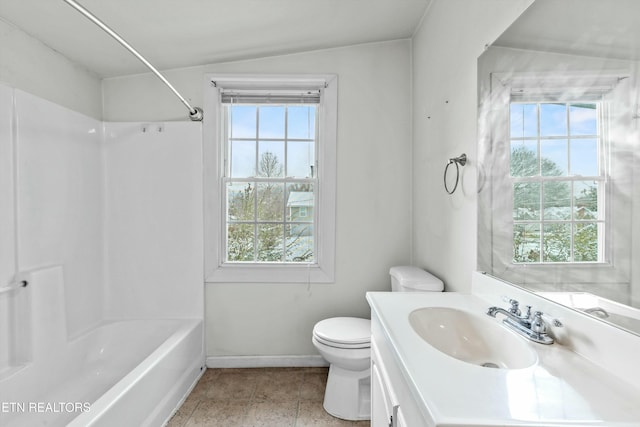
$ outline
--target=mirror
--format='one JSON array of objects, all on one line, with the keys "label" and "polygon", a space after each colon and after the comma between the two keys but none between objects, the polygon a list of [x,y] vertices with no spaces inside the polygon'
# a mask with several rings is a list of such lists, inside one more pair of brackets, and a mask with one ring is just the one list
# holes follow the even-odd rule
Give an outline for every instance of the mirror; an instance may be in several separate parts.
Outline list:
[{"label": "mirror", "polygon": [[478,156],[479,160],[478,195],[478,269],[499,278],[640,335],[640,220],[640,173],[638,169],[640,153],[640,94],[638,89],[640,49],[640,3],[636,0],[536,0],[478,59]]}]

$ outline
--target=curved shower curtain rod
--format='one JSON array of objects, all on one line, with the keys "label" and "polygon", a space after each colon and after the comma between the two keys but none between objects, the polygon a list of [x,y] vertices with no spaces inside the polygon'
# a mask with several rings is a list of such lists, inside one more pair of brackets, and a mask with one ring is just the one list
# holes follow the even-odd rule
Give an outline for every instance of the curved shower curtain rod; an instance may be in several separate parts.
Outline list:
[{"label": "curved shower curtain rod", "polygon": [[117,41],[145,65],[172,91],[189,110],[189,116],[192,121],[202,121],[203,117],[203,112],[201,108],[197,107],[192,107],[189,103],[173,86],[166,78],[135,49],[120,36],[103,22],[81,5],[74,0],[63,0],[103,30]]}]

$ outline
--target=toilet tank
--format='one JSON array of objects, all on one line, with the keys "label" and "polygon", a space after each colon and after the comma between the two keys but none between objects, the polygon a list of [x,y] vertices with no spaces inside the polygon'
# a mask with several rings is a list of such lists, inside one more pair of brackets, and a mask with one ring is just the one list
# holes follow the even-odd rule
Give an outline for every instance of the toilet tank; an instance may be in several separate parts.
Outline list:
[{"label": "toilet tank", "polygon": [[395,266],[390,269],[389,273],[391,277],[392,291],[395,292],[422,292],[426,291],[435,292],[440,292],[444,290],[444,284],[441,280],[425,270],[411,266]]}]

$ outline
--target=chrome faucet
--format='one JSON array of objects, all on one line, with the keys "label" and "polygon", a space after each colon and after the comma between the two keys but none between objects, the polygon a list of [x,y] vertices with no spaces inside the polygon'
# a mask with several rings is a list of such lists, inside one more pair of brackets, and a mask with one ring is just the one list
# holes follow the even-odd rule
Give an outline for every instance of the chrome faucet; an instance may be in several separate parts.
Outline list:
[{"label": "chrome faucet", "polygon": [[551,344],[555,341],[547,334],[547,328],[546,324],[542,318],[543,313],[539,311],[531,312],[531,306],[526,306],[527,309],[525,315],[521,314],[518,301],[512,299],[508,302],[512,305],[508,310],[498,307],[490,307],[486,314],[494,318],[498,314],[503,314],[506,318],[502,321],[506,326],[529,339],[535,342],[543,344]]},{"label": "chrome faucet", "polygon": [[504,309],[499,307],[490,307],[487,312],[488,315],[495,318],[497,314],[502,314],[518,324],[528,327],[531,325],[530,320],[531,313],[530,312],[530,307],[528,307],[527,314],[524,316],[519,315],[520,311],[516,313]]}]

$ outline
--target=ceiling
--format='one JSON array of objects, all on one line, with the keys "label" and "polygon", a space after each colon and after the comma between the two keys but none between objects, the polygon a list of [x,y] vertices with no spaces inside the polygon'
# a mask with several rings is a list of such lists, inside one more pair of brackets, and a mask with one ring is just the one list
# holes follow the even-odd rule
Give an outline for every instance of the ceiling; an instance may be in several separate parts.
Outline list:
[{"label": "ceiling", "polygon": [[[411,37],[432,0],[108,0],[77,0],[116,32],[160,70],[290,53]],[[38,39],[53,49],[104,78],[147,72],[145,66],[104,32],[62,0],[0,0],[0,17]]]},{"label": "ceiling", "polygon": [[560,2],[556,0],[536,0],[496,41],[493,45],[508,47],[615,59],[632,60],[640,60],[640,26],[638,22],[640,14],[640,1],[636,0],[564,0]]}]

